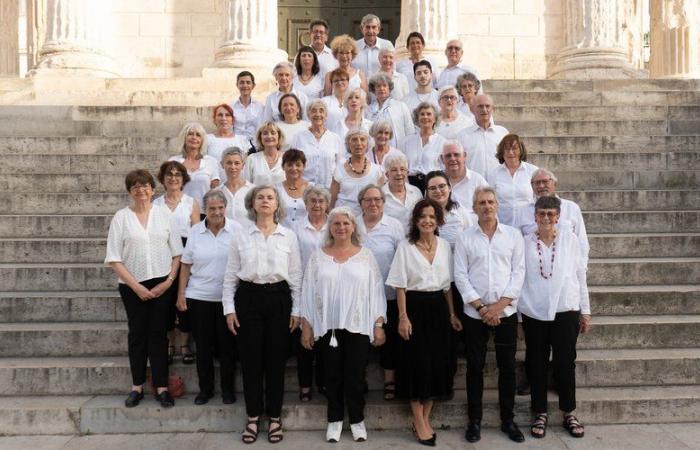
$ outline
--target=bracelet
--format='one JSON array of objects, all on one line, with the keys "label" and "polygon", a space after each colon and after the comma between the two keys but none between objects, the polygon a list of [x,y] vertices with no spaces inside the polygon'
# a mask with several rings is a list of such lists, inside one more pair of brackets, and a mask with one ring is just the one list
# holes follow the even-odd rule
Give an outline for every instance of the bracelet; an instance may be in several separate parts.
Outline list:
[{"label": "bracelet", "polygon": [[486,308],[486,305],[483,303],[482,303],[477,307],[475,308],[477,312],[481,310],[482,308]]},{"label": "bracelet", "polygon": [[172,282],[174,281],[176,277],[171,275],[168,275],[167,279]]}]

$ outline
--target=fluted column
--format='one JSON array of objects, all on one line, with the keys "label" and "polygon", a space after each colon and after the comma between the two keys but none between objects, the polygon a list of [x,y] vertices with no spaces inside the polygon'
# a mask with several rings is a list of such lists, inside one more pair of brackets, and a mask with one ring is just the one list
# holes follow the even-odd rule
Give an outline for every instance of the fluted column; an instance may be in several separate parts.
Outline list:
[{"label": "fluted column", "polygon": [[564,0],[565,45],[558,55],[556,67],[551,78],[580,79],[603,78],[637,78],[642,75],[630,63],[631,57],[628,46],[626,45],[625,26],[631,26],[625,20],[626,0]]},{"label": "fluted column", "polygon": [[700,2],[696,0],[650,0],[651,25],[650,36],[650,75],[654,78],[691,78],[700,77]]},{"label": "fluted column", "polygon": [[19,61],[18,30],[19,10],[17,0],[0,0],[0,77],[5,76],[15,77],[19,75]]},{"label": "fluted column", "polygon": [[426,45],[424,52],[425,56],[433,56],[440,61],[444,60],[444,52],[447,41],[457,38],[457,19],[459,7],[457,0],[401,0],[401,20],[400,33],[396,43],[399,58],[407,55],[406,42],[408,34],[413,31],[419,31],[425,39]]},{"label": "fluted column", "polygon": [[107,53],[106,49],[110,30],[111,0],[46,0],[46,30],[36,66],[29,74],[33,76],[46,75],[71,75],[107,77],[119,76],[119,71],[115,61]]},{"label": "fluted column", "polygon": [[288,58],[287,53],[278,48],[278,37],[277,0],[226,0],[225,21],[225,36],[224,40],[216,51],[214,66],[224,68],[245,68],[257,71],[264,69],[271,69],[275,64]]}]

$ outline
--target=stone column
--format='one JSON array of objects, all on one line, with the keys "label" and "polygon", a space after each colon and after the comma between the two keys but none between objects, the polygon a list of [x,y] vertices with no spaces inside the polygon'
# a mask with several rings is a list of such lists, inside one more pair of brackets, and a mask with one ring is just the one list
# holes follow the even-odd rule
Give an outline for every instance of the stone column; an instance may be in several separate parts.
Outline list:
[{"label": "stone column", "polygon": [[47,0],[26,0],[27,8],[26,22],[27,36],[27,67],[31,68],[35,67],[39,60],[39,53],[42,45],[45,39],[46,24]]},{"label": "stone column", "polygon": [[700,2],[696,0],[650,0],[651,29],[650,34],[650,76],[654,78],[693,78],[700,77]]},{"label": "stone column", "polygon": [[563,79],[620,78],[638,78],[642,75],[631,65],[625,35],[625,0],[564,0],[565,46],[559,53],[552,78]]},{"label": "stone column", "polygon": [[409,33],[416,30],[421,33],[425,39],[426,45],[424,52],[425,56],[432,56],[441,61],[445,60],[444,52],[446,44],[449,40],[457,38],[457,20],[459,5],[457,0],[401,0],[401,18],[400,33],[396,41],[397,55],[400,59],[407,55],[406,40]]},{"label": "stone column", "polygon": [[116,62],[107,54],[106,48],[110,30],[111,0],[46,0],[46,28],[44,38],[35,68],[30,73],[31,77],[48,75],[113,77],[120,76]]},{"label": "stone column", "polygon": [[19,5],[17,0],[0,0],[0,77],[4,76],[15,77],[19,75],[19,40],[18,35]]},{"label": "stone column", "polygon": [[278,39],[277,0],[226,0],[225,21],[225,38],[217,50],[215,56],[214,66],[220,68],[230,68],[251,70],[264,74],[268,72],[267,77],[271,76],[271,71],[276,63],[289,59],[286,52],[278,48]]}]

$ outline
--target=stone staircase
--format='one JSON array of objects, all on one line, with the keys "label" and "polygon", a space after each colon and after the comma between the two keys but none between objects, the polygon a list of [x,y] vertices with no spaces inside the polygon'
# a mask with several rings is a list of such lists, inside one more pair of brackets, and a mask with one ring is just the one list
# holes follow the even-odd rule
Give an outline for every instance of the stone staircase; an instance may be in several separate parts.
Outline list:
[{"label": "stone staircase", "polygon": [[[222,100],[204,92],[131,96],[152,100],[151,104],[86,106],[42,105],[0,106],[0,187],[4,204],[0,223],[0,435],[220,431],[240,430],[243,426],[244,402],[225,407],[217,398],[204,407],[191,403],[197,390],[195,368],[176,363],[171,371],[185,378],[189,394],[168,410],[162,410],[150,397],[135,409],[122,407],[130,379],[126,349],[126,323],[112,270],[101,265],[110,215],[128,202],[122,186],[125,172],[136,167],[154,168],[174,151],[171,143],[184,121],[197,120],[209,125],[209,105]],[[589,280],[594,318],[592,331],[580,339],[577,370],[579,417],[586,423],[700,422],[700,81],[488,81],[483,86],[495,98],[497,122],[524,137],[534,164],[553,170],[560,180],[560,196],[578,202],[583,209],[591,244]],[[408,425],[408,407],[402,403],[381,401],[381,378],[376,361],[368,370],[370,390],[366,414],[370,429],[404,428]],[[297,402],[294,361],[290,358],[284,416],[287,429],[325,429],[325,403],[316,396],[310,405]],[[460,361],[455,399],[435,407],[435,424],[459,427],[466,422],[464,381],[465,363]],[[495,359],[490,355],[487,371],[484,420],[488,426],[498,424]],[[517,397],[517,421],[528,422],[529,397]],[[556,394],[550,393],[551,411],[556,411]]]}]

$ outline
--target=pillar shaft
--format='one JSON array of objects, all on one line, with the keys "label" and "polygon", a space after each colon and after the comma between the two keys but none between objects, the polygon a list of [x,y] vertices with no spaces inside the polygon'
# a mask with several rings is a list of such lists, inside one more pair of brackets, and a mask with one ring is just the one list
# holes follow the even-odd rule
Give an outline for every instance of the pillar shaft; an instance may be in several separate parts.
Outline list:
[{"label": "pillar shaft", "polygon": [[17,0],[0,0],[0,77],[5,76],[19,76],[19,44],[18,33],[19,5]]},{"label": "pillar shaft", "polygon": [[419,31],[425,39],[426,45],[424,52],[425,56],[434,56],[440,60],[444,60],[444,53],[446,42],[457,37],[457,19],[459,6],[457,0],[402,0],[401,7],[401,22],[400,33],[396,43],[397,52],[399,57],[407,55],[406,42],[408,34],[413,31]]},{"label": "pillar shaft", "polygon": [[654,78],[687,78],[700,77],[700,3],[696,0],[650,0],[651,25],[650,36],[650,75]]}]

